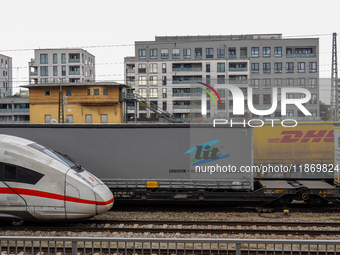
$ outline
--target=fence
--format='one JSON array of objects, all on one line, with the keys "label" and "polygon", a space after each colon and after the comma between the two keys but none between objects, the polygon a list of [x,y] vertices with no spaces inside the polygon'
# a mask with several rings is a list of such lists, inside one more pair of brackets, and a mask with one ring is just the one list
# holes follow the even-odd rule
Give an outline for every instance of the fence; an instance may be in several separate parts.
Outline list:
[{"label": "fence", "polygon": [[0,248],[1,254],[70,254],[74,255],[79,254],[119,254],[134,255],[138,254],[147,255],[162,254],[167,255],[178,254],[225,255],[263,255],[273,255],[277,254],[284,255],[292,254],[307,255],[319,255],[336,254],[340,252],[340,240],[285,240],[263,239],[192,239],[142,238],[117,238],[95,237],[17,237],[0,236]]}]

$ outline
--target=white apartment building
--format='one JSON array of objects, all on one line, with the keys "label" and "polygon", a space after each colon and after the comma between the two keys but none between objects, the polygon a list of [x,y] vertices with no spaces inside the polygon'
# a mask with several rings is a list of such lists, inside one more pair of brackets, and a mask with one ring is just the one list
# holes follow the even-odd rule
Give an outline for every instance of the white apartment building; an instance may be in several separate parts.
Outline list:
[{"label": "white apartment building", "polygon": [[13,95],[12,94],[12,83],[13,85],[12,78],[12,58],[7,56],[3,55],[0,54],[0,98],[4,98],[7,96]]},{"label": "white apartment building", "polygon": [[[266,117],[282,118],[280,108],[282,87],[297,87],[304,88],[310,91],[312,98],[305,106],[313,116],[308,118],[294,105],[287,105],[287,116],[283,117],[304,120],[319,120],[319,38],[292,38],[284,39],[281,34],[252,34],[248,35],[194,36],[156,36],[155,41],[141,41],[135,42],[135,56],[124,58],[126,84],[131,86],[136,93],[169,112],[180,118],[202,118],[202,98],[206,101],[206,118],[233,118],[233,97],[229,90],[225,88],[225,84],[233,84],[241,89],[245,97],[245,112],[247,117],[259,117],[249,112],[247,105],[247,92],[249,87],[253,88],[252,102],[255,108],[259,110],[270,109],[273,101],[272,88],[278,88],[278,107],[275,112]],[[140,118],[153,118],[157,116],[142,104],[136,107],[133,102],[128,102],[128,116]],[[222,105],[218,102],[215,94],[211,92],[215,100],[208,95],[203,97],[200,83],[206,83],[213,87],[221,97]],[[304,95],[291,93],[286,98],[300,98]]]},{"label": "white apartment building", "polygon": [[95,81],[95,56],[82,49],[63,49],[34,49],[34,57],[29,64],[29,76],[30,84],[47,83],[74,82],[84,82]]}]

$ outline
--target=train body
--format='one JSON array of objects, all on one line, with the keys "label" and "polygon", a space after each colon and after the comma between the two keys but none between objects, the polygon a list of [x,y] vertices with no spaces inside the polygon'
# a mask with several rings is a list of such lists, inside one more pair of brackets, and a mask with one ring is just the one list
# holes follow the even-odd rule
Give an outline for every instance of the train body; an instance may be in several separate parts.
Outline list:
[{"label": "train body", "polygon": [[[42,143],[71,155],[87,169],[91,169],[112,191],[117,202],[130,201],[181,201],[234,203],[247,204],[253,202],[258,205],[274,203],[285,205],[290,203],[293,199],[301,199],[312,204],[339,203],[340,190],[333,186],[333,171],[328,167],[333,164],[333,125],[323,125],[311,124],[273,131],[264,127],[259,129],[234,125],[233,127],[220,125],[215,127],[208,124],[195,125],[183,124],[90,124],[16,124],[8,125],[2,124],[0,128],[0,133],[24,137]],[[326,170],[308,173],[303,167],[313,163],[326,166]],[[322,181],[325,177],[329,179],[329,183]],[[307,155],[308,151],[313,151],[313,155]],[[292,143],[281,143],[289,140]],[[267,140],[268,144],[260,143]],[[276,157],[271,154],[274,150]],[[291,156],[286,155],[288,150]],[[282,136],[279,140],[277,134]]]},{"label": "train body", "polygon": [[67,156],[32,141],[15,136],[0,134],[0,219],[7,221],[20,222],[24,220],[34,221],[55,220],[72,220],[86,218],[108,211],[113,206],[113,196],[110,190],[96,177],[87,171],[73,160]]}]

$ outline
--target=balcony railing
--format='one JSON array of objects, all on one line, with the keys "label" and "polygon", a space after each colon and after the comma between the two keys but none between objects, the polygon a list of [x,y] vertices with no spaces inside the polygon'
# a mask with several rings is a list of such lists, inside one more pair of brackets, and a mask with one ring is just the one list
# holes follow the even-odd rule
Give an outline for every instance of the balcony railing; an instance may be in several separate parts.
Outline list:
[{"label": "balcony railing", "polygon": [[12,110],[14,110],[14,112],[28,112],[31,110],[28,108],[16,108]]},{"label": "balcony railing", "polygon": [[201,108],[201,105],[173,105],[173,108],[176,109],[191,109],[195,108],[196,109]]},{"label": "balcony railing", "polygon": [[173,93],[172,95],[173,97],[180,96],[182,97],[187,96],[187,97],[194,96],[201,96],[201,93]]},{"label": "balcony railing", "polygon": [[69,59],[69,63],[80,63],[80,59]]},{"label": "balcony railing", "polygon": [[0,113],[3,112],[12,112],[12,109],[0,109]]},{"label": "balcony railing", "polygon": [[233,67],[229,67],[229,71],[237,71],[235,72],[240,71],[247,71],[247,68],[246,67],[238,68]]},{"label": "balcony railing", "polygon": [[202,82],[202,80],[174,80],[173,79],[172,84],[189,84],[198,83]]},{"label": "balcony railing", "polygon": [[314,53],[307,53],[303,54],[286,54],[286,57],[314,57],[317,55]]},{"label": "balcony railing", "polygon": [[246,84],[249,82],[246,80],[229,80],[229,84]]},{"label": "balcony railing", "polygon": [[80,71],[69,71],[69,75],[80,75]]},{"label": "balcony railing", "polygon": [[174,68],[171,70],[176,71],[202,71],[202,68]]},{"label": "balcony railing", "polygon": [[38,75],[38,72],[30,72],[30,74],[31,76]]}]

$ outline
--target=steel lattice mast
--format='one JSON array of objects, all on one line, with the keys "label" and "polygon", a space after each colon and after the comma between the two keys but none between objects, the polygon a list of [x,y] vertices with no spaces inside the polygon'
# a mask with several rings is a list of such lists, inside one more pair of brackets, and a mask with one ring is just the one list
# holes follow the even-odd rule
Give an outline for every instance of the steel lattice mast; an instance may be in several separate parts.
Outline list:
[{"label": "steel lattice mast", "polygon": [[338,77],[337,56],[337,43],[336,41],[337,33],[333,33],[332,48],[332,65],[331,86],[331,92],[330,111],[330,115],[331,121],[338,121],[339,119],[339,114],[338,85]]}]

